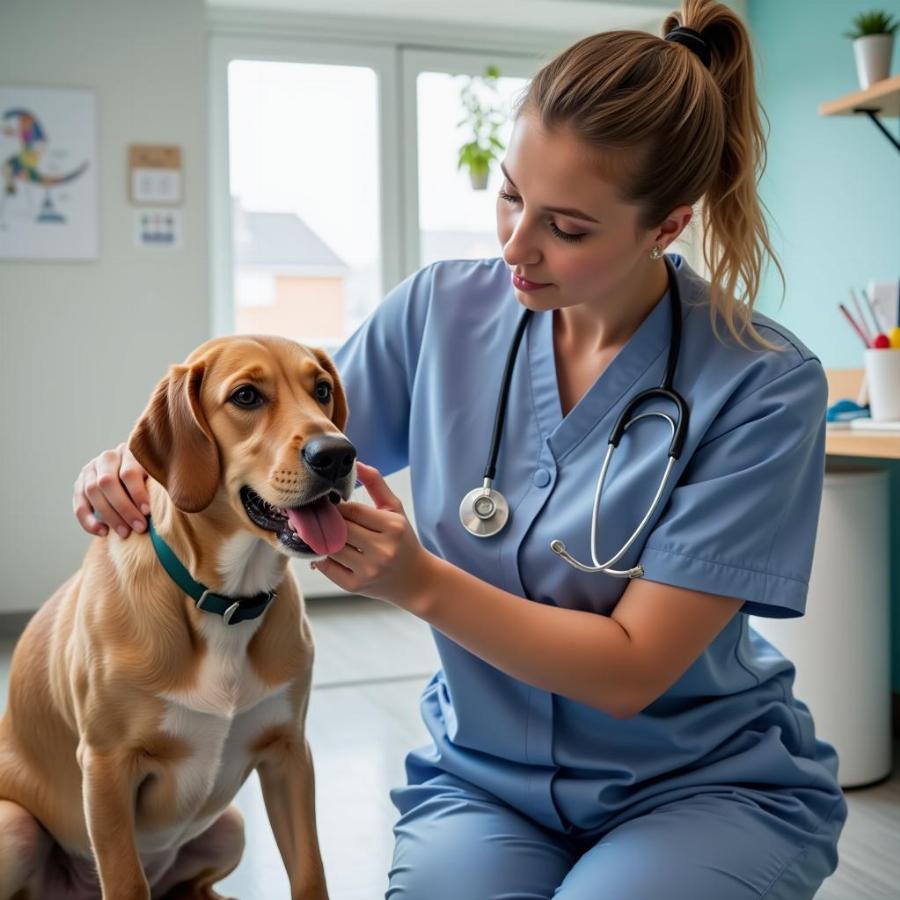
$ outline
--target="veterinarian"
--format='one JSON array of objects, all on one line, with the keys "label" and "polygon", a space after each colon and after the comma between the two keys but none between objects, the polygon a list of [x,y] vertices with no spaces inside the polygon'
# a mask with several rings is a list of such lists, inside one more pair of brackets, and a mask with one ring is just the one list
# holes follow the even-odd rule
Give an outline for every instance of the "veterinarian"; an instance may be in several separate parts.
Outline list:
[{"label": "veterinarian", "polygon": [[[732,10],[706,0],[688,0],[665,20],[662,36],[616,30],[581,40],[539,71],[518,108],[496,206],[501,258],[435,262],[398,285],[334,356],[351,405],[347,434],[359,453],[358,476],[376,505],[340,504],[349,534],[346,547],[314,565],[337,586],[400,606],[431,624],[442,664],[421,695],[421,712],[433,740],[406,757],[407,784],[391,792],[399,815],[388,896],[392,900],[600,900],[799,900],[811,897],[837,864],[837,841],[847,815],[833,747],[817,738],[808,707],[793,695],[794,666],[748,626],[748,615],[794,617],[804,613],[823,480],[826,382],[819,359],[789,331],[752,310],[764,257],[773,256],[756,188],[765,153],[748,32]],[[90,506],[110,524],[128,527],[146,496],[143,472],[122,445],[91,462],[76,483],[75,510],[87,531],[104,533]],[[679,351],[671,385],[685,407],[659,393],[633,412],[664,412],[633,421],[618,439],[595,511],[596,486],[614,424],[637,393],[664,385],[676,337]],[[709,282],[668,249],[702,202]],[[410,465],[418,536],[382,476]],[[485,479],[505,371],[509,382],[494,474]],[[674,432],[683,418],[683,447],[670,458]],[[104,491],[97,480],[110,470],[120,476]],[[530,309],[516,354],[512,341]],[[648,512],[645,527],[621,554]]]}]

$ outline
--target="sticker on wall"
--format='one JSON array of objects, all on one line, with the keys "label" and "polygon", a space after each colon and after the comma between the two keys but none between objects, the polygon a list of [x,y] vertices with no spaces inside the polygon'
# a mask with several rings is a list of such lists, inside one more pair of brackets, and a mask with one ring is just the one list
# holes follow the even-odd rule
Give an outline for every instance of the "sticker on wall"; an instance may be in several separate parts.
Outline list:
[{"label": "sticker on wall", "polygon": [[130,200],[134,204],[160,205],[165,204],[181,205],[182,200],[181,151],[178,145],[129,145],[128,152],[129,187]]},{"label": "sticker on wall", "polygon": [[151,248],[174,249],[180,248],[182,244],[182,215],[181,210],[168,208],[152,208],[142,207],[134,211],[135,235],[135,246],[143,248]]},{"label": "sticker on wall", "polygon": [[96,259],[98,244],[97,186],[98,182],[96,94],[88,90],[0,85],[0,259]]}]

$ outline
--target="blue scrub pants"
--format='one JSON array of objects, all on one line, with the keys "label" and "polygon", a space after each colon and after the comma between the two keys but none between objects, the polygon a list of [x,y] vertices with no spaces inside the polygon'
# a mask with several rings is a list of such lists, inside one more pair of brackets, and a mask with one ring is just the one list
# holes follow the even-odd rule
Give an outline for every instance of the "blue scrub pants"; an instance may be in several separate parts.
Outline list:
[{"label": "blue scrub pants", "polygon": [[812,804],[824,803],[821,816],[813,816],[801,799],[804,790],[780,790],[757,795],[772,802],[759,802],[729,787],[668,802],[633,818],[620,816],[598,834],[574,836],[548,830],[491,795],[445,772],[422,784],[403,787],[392,794],[401,815],[394,829],[396,842],[387,900],[594,900],[805,900],[813,897],[822,882],[838,866],[837,841],[848,811],[844,798],[817,792]]}]

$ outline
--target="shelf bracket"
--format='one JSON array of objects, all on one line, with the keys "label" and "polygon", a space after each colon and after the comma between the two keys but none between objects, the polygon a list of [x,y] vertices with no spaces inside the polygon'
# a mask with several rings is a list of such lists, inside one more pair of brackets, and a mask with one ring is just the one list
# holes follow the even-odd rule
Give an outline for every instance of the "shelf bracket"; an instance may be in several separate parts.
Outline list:
[{"label": "shelf bracket", "polygon": [[888,139],[899,152],[900,150],[900,141],[891,134],[877,116],[879,110],[865,107],[854,108],[853,113],[862,113],[868,116],[871,120]]}]

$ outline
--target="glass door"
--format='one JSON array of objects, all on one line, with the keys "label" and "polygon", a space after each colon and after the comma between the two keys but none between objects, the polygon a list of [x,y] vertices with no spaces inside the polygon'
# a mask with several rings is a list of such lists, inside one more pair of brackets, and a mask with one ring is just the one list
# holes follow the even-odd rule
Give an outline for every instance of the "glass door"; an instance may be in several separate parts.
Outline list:
[{"label": "glass door", "polygon": [[225,73],[223,91],[213,112],[225,117],[214,132],[214,147],[222,134],[227,134],[227,154],[212,153],[220,169],[213,188],[213,227],[220,229],[214,262],[215,333],[274,333],[334,352],[379,303],[387,289],[399,279],[396,180],[390,112],[397,102],[384,102],[395,90],[395,56],[385,49],[272,41],[222,41],[213,45],[216,63]]},{"label": "glass door", "polygon": [[380,257],[376,73],[369,67],[235,59],[228,68],[230,173],[234,266],[233,297],[236,333],[275,333],[304,343],[336,345],[356,327],[382,292]]}]

